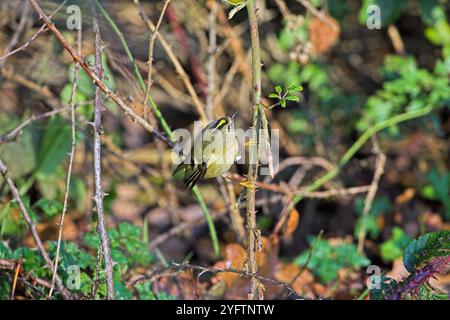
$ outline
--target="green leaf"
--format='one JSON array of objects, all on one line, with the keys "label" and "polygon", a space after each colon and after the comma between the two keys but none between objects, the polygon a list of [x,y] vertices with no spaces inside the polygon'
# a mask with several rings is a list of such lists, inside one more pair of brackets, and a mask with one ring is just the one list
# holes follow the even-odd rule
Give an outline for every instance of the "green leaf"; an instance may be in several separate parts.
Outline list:
[{"label": "green leaf", "polygon": [[71,179],[71,185],[72,183],[71,189],[73,190],[71,198],[76,204],[77,210],[82,213],[85,209],[86,203],[85,201],[87,196],[87,191],[86,182],[82,179],[79,177],[73,177],[72,181]]},{"label": "green leaf", "polygon": [[[90,268],[91,270],[95,270],[96,264],[96,257],[90,255],[84,251],[80,249],[76,243],[68,241],[62,241],[60,251],[60,267],[64,272],[69,266],[76,265],[83,269]],[[50,252],[53,258],[56,256],[57,241],[50,241]]]},{"label": "green leaf", "polygon": [[278,39],[279,45],[282,49],[287,50],[291,48],[295,45],[297,41],[297,37],[295,33],[296,32],[294,32],[288,28],[283,28],[283,30],[281,31]]},{"label": "green leaf", "polygon": [[15,250],[12,255],[12,259],[17,259],[21,258],[23,262],[22,267],[28,272],[33,271],[37,276],[42,277],[48,277],[51,273],[49,269],[44,267],[45,263],[43,259],[38,250],[34,250],[26,247],[22,247]]},{"label": "green leaf", "polygon": [[393,229],[391,238],[380,246],[381,255],[384,261],[392,261],[396,259],[401,257],[404,250],[412,240],[402,229],[398,227],[394,227]]},{"label": "green leaf", "polygon": [[297,96],[290,95],[292,96],[287,96],[285,99],[289,101],[299,102],[300,100],[301,99]]},{"label": "green leaf", "polygon": [[[22,177],[34,171],[36,166],[36,151],[35,149],[36,141],[39,136],[39,132],[36,133],[35,126],[29,126],[23,130],[22,134],[16,138],[16,140],[8,143],[0,144],[0,152],[2,159],[9,170],[10,175],[14,179]],[[19,118],[12,114],[5,112],[0,112],[0,135],[6,134],[18,126],[21,121]]]},{"label": "green leaf", "polygon": [[0,259],[10,259],[12,255],[12,253],[9,247],[4,242],[0,241]]},{"label": "green leaf", "polygon": [[280,95],[282,91],[282,87],[279,85],[278,85],[274,87],[275,92],[279,94]]},{"label": "green leaf", "polygon": [[270,95],[269,93],[269,98],[279,98],[279,95],[275,93],[271,93]]},{"label": "green leaf", "polygon": [[[77,86],[78,90],[88,98],[92,98],[94,95],[94,87],[92,79],[86,74],[84,70],[80,68],[78,72],[77,79]],[[116,85],[114,79],[110,70],[107,64],[107,58],[105,53],[102,56],[103,77],[102,79],[104,83],[109,89],[113,91],[116,89]],[[70,82],[73,83],[74,77],[74,71],[75,63],[72,63],[68,71],[68,74]],[[90,55],[85,58],[86,63],[91,66],[94,66],[95,62],[95,55]]]},{"label": "green leaf", "polygon": [[418,297],[421,300],[449,300],[449,295],[445,293],[441,293],[437,292],[434,290],[428,285],[422,285],[421,287],[420,285]]},{"label": "green leaf", "polygon": [[125,284],[120,281],[115,281],[114,283],[115,295],[115,299],[120,300],[128,300],[132,299],[132,293],[128,289]]},{"label": "green leaf", "polygon": [[[71,96],[72,92],[72,84],[69,83],[64,86],[60,94],[60,97],[62,101],[68,104],[70,103]],[[77,105],[85,101],[86,101],[86,97],[80,90],[76,90],[74,100],[75,105]]]},{"label": "green leaf", "polygon": [[434,167],[427,175],[427,179],[430,183],[433,190],[426,190],[428,198],[437,200],[441,201],[445,210],[445,216],[450,219],[450,197],[448,196],[450,193],[450,172],[448,171],[442,174]]},{"label": "green leaf", "polygon": [[432,200],[437,200],[438,198],[434,187],[430,184],[426,185],[421,189],[421,195],[426,198]]},{"label": "green leaf", "polygon": [[4,235],[16,235],[22,231],[26,225],[24,221],[21,219],[18,220],[13,217],[12,212],[13,207],[15,207],[11,201],[3,205],[0,209],[0,235],[1,239]]},{"label": "green leaf", "polygon": [[329,11],[330,15],[339,21],[343,21],[350,11],[349,6],[346,0],[327,0],[327,7]]},{"label": "green leaf", "polygon": [[68,159],[68,152],[70,151],[71,143],[71,132],[70,125],[64,121],[61,117],[55,115],[49,122],[46,131],[44,132],[43,139],[38,155],[36,175],[37,175],[38,179],[45,179],[45,175],[52,173],[55,169],[56,166],[60,164],[63,159]]},{"label": "green leaf", "polygon": [[[323,283],[328,283],[337,278],[337,271],[344,268],[349,268],[356,269],[370,264],[370,261],[365,257],[359,254],[356,247],[353,243],[345,243],[337,245],[332,245],[327,241],[319,238],[316,242],[313,253],[308,263],[307,268],[317,275]],[[304,252],[294,260],[294,263],[299,265],[304,266],[307,261],[310,254],[310,250]],[[309,241],[311,245],[314,243],[314,238],[310,238]]]},{"label": "green leaf", "polygon": [[436,21],[443,19],[445,19],[445,12],[438,0],[418,0],[422,20],[426,25],[430,26],[434,25]]},{"label": "green leaf", "polygon": [[286,106],[286,101],[287,100],[283,99],[281,101],[280,99],[280,104],[284,109]]},{"label": "green leaf", "polygon": [[361,24],[366,24],[368,16],[367,9],[370,5],[376,5],[380,8],[381,12],[381,26],[386,27],[395,22],[404,12],[406,8],[407,4],[407,0],[394,0],[396,1],[388,0],[364,0],[361,8],[359,14],[359,20]]},{"label": "green leaf", "polygon": [[63,208],[63,204],[58,201],[44,198],[40,198],[34,205],[36,207],[40,209],[44,212],[46,218],[51,218],[61,213]]},{"label": "green leaf", "polygon": [[363,197],[359,197],[355,199],[355,209],[360,217],[357,220],[355,225],[354,232],[355,237],[358,237],[362,226],[365,222],[367,232],[370,238],[374,239],[378,237],[380,230],[377,221],[378,216],[384,214],[390,207],[390,202],[388,196],[383,196],[377,197],[374,200],[370,211],[366,218],[363,217],[364,199]]},{"label": "green leaf", "polygon": [[398,282],[394,279],[381,274],[380,279],[380,288],[372,287],[370,290],[370,299],[373,300],[384,300],[389,299],[389,298],[392,294],[394,290],[398,288]]},{"label": "green leaf", "polygon": [[436,232],[428,233],[411,242],[406,249],[403,255],[403,262],[407,270],[412,273],[413,272],[431,259],[436,257],[443,256],[448,256],[450,253],[450,231],[442,231]]},{"label": "green leaf", "polygon": [[288,88],[287,91],[290,92],[297,91],[295,92],[300,92],[304,89],[303,88],[302,86],[297,84],[298,85],[293,85]]},{"label": "green leaf", "polygon": [[144,282],[146,283],[142,283],[135,285],[135,287],[139,295],[139,299],[142,300],[174,300],[177,298],[165,292],[153,292],[152,289],[152,284],[149,282]]}]

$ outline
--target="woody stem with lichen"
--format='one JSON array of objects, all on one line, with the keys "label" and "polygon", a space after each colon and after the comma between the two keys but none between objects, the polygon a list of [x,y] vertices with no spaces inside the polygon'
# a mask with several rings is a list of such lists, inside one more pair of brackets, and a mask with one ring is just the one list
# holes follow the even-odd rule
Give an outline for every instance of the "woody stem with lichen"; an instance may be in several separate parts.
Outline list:
[{"label": "woody stem with lichen", "polygon": [[[259,119],[263,114],[261,107],[261,64],[259,36],[256,11],[254,0],[247,0],[246,4],[248,15],[250,30],[252,58],[252,83],[253,99],[252,134],[253,143],[249,144],[249,155],[248,184],[246,193],[247,201],[247,208],[246,212],[247,224],[247,267],[249,273],[254,274],[257,272],[256,254],[256,236],[257,232],[256,221],[255,198],[255,184],[257,177],[259,160],[258,156],[259,152],[258,146],[259,142],[258,136],[259,132]],[[249,298],[255,300],[258,296],[258,280],[252,276]]]}]

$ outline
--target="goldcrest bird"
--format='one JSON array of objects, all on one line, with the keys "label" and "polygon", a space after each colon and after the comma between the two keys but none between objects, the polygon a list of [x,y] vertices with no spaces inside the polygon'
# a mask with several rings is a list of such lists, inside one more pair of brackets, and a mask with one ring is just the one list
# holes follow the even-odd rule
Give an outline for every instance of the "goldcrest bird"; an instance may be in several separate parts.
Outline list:
[{"label": "goldcrest bird", "polygon": [[211,178],[218,177],[226,173],[238,158],[239,149],[235,133],[234,118],[235,114],[231,117],[223,117],[210,123],[202,131],[200,136],[195,140],[190,153],[187,157],[174,171],[173,176],[184,169],[184,183],[186,187],[193,188],[201,178]]}]

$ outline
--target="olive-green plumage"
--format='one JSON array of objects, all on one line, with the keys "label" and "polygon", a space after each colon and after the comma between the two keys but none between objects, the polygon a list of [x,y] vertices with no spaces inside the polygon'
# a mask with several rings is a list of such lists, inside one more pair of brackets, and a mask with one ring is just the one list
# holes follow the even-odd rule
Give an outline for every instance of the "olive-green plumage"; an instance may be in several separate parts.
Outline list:
[{"label": "olive-green plumage", "polygon": [[234,122],[232,117],[224,117],[210,123],[203,129],[200,137],[196,139],[190,154],[185,161],[178,165],[173,174],[177,173],[184,170],[184,183],[186,187],[193,188],[201,178],[212,178],[220,176],[228,171],[238,156],[238,145],[235,133]]}]

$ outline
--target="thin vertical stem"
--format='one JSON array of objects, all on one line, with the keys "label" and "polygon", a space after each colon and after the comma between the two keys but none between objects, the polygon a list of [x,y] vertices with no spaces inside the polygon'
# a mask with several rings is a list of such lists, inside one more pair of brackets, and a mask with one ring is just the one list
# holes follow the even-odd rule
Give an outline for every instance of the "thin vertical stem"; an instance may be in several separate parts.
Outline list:
[{"label": "thin vertical stem", "polygon": [[[105,270],[107,286],[107,299],[110,300],[114,299],[113,263],[111,256],[109,241],[106,229],[106,224],[104,214],[103,199],[105,195],[102,185],[101,162],[101,143],[100,136],[102,132],[102,112],[104,108],[101,89],[97,86],[95,87],[94,108],[94,120],[93,124],[94,132],[94,161],[95,199],[98,224],[97,228],[101,239],[105,263]],[[95,9],[94,8],[93,25],[95,40],[95,71],[99,79],[102,80],[102,51],[100,35]]]},{"label": "thin vertical stem", "polygon": [[161,24],[165,13],[168,6],[170,2],[170,0],[166,0],[165,2],[159,18],[156,25],[155,29],[151,34],[149,39],[148,58],[147,65],[148,63],[147,85],[147,87],[145,91],[144,100],[144,104],[148,101],[148,97],[150,92],[151,87],[153,83],[152,77],[153,65],[153,56],[154,46],[156,38],[156,35]]},{"label": "thin vertical stem", "polygon": [[[256,254],[255,249],[257,229],[256,222],[255,197],[255,183],[257,178],[259,159],[259,141],[258,137],[259,133],[259,129],[258,120],[260,116],[261,90],[261,67],[260,48],[258,27],[256,11],[254,0],[247,0],[247,9],[250,28],[252,56],[252,79],[253,101],[252,140],[249,147],[249,160],[247,195],[247,266],[249,273],[253,274],[257,272]],[[249,299],[257,299],[259,295],[258,290],[258,280],[252,276]]]},{"label": "thin vertical stem", "polygon": [[[68,202],[71,179],[73,164],[76,148],[76,129],[75,106],[75,98],[77,87],[77,78],[79,67],[79,63],[75,63],[73,74],[74,75],[70,99],[71,129],[71,149],[69,157],[69,162],[67,174],[65,195],[64,196],[63,208],[60,219],[59,225],[57,245],[55,261],[54,263],[55,265],[53,272],[52,280],[52,284],[51,288],[49,292],[49,297],[53,296],[52,295],[55,283],[55,280],[58,268],[61,244],[65,216],[67,212],[68,206]],[[77,34],[77,50],[79,55],[81,55],[81,44],[82,30],[80,25]]]}]

